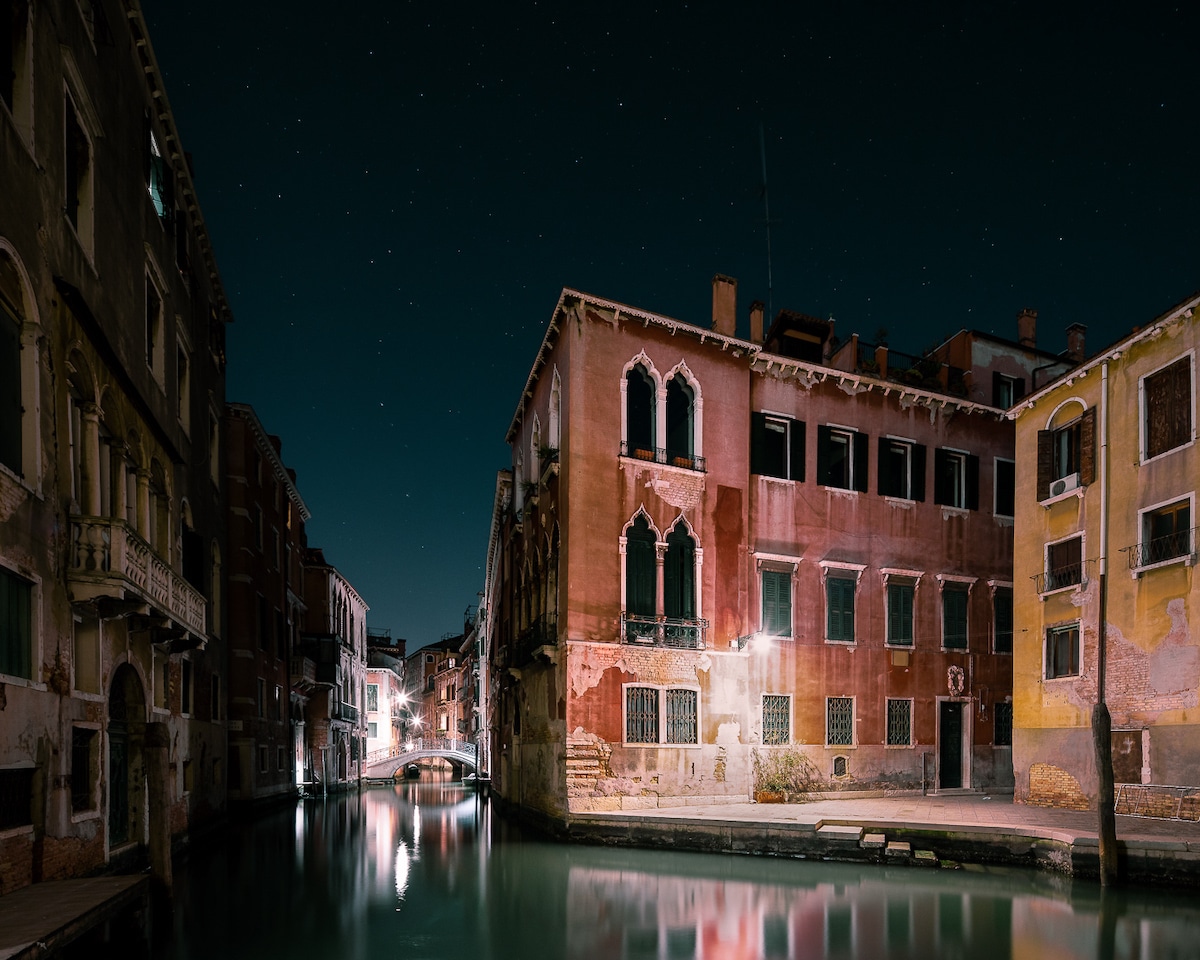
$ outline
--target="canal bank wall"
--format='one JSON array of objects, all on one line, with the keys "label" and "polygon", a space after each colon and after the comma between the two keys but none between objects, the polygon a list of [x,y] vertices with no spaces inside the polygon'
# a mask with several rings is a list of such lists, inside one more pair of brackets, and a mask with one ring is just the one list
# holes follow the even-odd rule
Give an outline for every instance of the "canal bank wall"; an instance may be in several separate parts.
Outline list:
[{"label": "canal bank wall", "polygon": [[[1029,868],[1087,880],[1099,878],[1099,850],[1094,813],[1029,807],[1006,798],[983,795],[919,796],[825,799],[809,803],[781,804],[738,803],[661,806],[633,811],[574,813],[564,820],[500,803],[501,811],[546,834],[568,842],[628,847],[792,858],[894,866],[907,865],[915,869],[970,869],[996,866]],[[1123,883],[1200,888],[1200,827],[1199,823],[1118,816],[1119,871]]]}]

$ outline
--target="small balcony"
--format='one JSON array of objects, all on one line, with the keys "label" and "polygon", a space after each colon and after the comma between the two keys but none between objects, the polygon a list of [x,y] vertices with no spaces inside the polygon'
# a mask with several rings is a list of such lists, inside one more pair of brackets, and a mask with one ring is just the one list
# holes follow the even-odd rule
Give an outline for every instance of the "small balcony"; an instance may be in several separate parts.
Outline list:
[{"label": "small balcony", "polygon": [[1136,573],[1146,569],[1175,562],[1191,564],[1196,562],[1196,543],[1197,527],[1189,530],[1179,530],[1165,536],[1135,544],[1122,549],[1126,553],[1129,569]]},{"label": "small balcony", "polygon": [[206,635],[206,599],[178,573],[121,519],[100,517],[71,516],[71,538],[67,573],[74,601],[79,602],[102,599],[139,600],[203,640]]},{"label": "small balcony", "polygon": [[1078,563],[1069,564],[1036,575],[1032,578],[1036,583],[1037,593],[1043,595],[1077,586],[1086,587],[1089,581],[1093,560],[1085,560]]},{"label": "small balcony", "polygon": [[647,616],[628,613],[621,613],[621,639],[623,643],[679,649],[704,650],[708,620],[694,618],[676,618]]},{"label": "small balcony", "polygon": [[334,713],[333,718],[338,719],[352,723],[357,723],[358,717],[358,708],[352,704],[343,701],[338,703]]},{"label": "small balcony", "polygon": [[620,456],[703,473],[707,471],[705,457],[661,447],[652,448],[631,444],[627,441],[621,441]]},{"label": "small balcony", "polygon": [[558,640],[557,616],[542,615],[518,635],[517,641],[514,647],[511,666],[522,667],[529,663],[546,648],[556,648]]}]

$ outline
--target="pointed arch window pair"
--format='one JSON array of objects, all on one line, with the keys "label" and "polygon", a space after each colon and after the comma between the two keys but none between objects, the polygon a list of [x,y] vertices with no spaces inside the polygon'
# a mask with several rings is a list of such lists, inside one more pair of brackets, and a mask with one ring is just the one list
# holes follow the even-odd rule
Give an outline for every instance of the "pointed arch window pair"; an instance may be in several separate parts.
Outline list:
[{"label": "pointed arch window pair", "polygon": [[626,642],[655,643],[671,646],[702,647],[704,622],[698,618],[697,583],[697,547],[685,521],[680,519],[660,544],[645,514],[639,514],[627,530],[625,566],[625,602],[623,638]]},{"label": "pointed arch window pair", "polygon": [[[637,459],[646,460],[697,470],[704,470],[703,458],[698,455],[698,401],[696,388],[690,383],[683,370],[678,370],[667,379],[665,390],[661,398],[656,378],[643,362],[636,362],[625,374],[625,413],[623,454]],[[663,401],[663,417],[659,415],[660,397]]]}]

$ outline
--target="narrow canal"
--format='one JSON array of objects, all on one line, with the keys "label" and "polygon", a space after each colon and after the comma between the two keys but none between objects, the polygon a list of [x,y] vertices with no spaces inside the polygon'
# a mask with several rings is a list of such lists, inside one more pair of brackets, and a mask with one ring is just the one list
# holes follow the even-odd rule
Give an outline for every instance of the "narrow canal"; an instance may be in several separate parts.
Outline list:
[{"label": "narrow canal", "polygon": [[177,905],[168,960],[310,958],[360,960],[604,958],[722,958],[1030,958],[1155,960],[1200,957],[1200,902],[1193,892],[1127,890],[1101,904],[1098,886],[1034,872],[865,867],[764,858],[571,846],[544,841],[495,816],[483,796],[452,781],[423,779],[323,801],[306,801],[232,830],[227,840],[195,851],[177,871]]}]

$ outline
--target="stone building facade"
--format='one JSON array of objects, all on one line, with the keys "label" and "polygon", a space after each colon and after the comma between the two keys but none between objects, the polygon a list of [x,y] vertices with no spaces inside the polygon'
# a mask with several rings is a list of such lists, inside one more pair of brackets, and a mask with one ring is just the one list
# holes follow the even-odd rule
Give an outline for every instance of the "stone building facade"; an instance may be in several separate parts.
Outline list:
[{"label": "stone building facade", "polygon": [[86,874],[117,863],[157,859],[199,825],[222,814],[225,804],[225,633],[221,587],[225,540],[220,431],[225,385],[224,328],[230,317],[189,170],[137,2],[18,1],[5,5],[0,61],[0,402],[0,895],[32,882]]},{"label": "stone building facade", "polygon": [[[1196,444],[1196,359],[1200,333],[1195,314],[1200,298],[1193,296],[1029,396],[1013,409],[1017,449],[1015,615],[1021,627],[1015,647],[1014,761],[1017,799],[1036,804],[1095,809],[1098,792],[1097,760],[1091,729],[1092,710],[1102,694],[1111,715],[1113,769],[1117,783],[1193,787],[1200,782],[1200,732],[1197,728],[1197,700],[1200,695],[1200,643],[1190,617],[1200,599],[1196,582],[1195,498],[1200,459]],[[1104,677],[1101,681],[1100,647],[1105,651]]]},{"label": "stone building facade", "polygon": [[[493,785],[507,799],[556,819],[578,810],[622,808],[747,795],[755,791],[755,763],[800,756],[821,790],[1010,789],[1013,432],[991,395],[992,373],[1030,383],[1038,365],[1061,362],[1032,346],[995,340],[988,370],[955,369],[943,360],[833,339],[833,323],[784,311],[765,332],[761,304],[751,307],[749,340],[735,337],[735,283],[715,278],[713,327],[704,328],[567,289],[560,296],[508,433],[514,466],[498,486],[484,615]],[[970,398],[986,373],[987,398]]]}]

